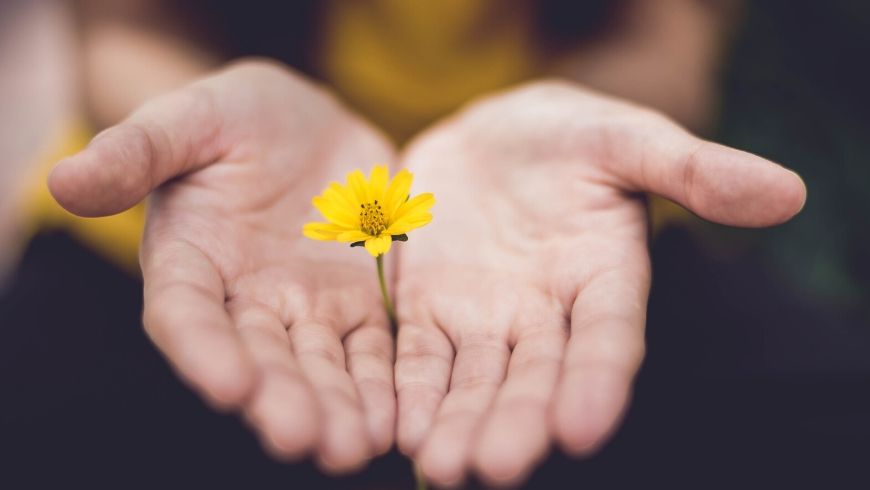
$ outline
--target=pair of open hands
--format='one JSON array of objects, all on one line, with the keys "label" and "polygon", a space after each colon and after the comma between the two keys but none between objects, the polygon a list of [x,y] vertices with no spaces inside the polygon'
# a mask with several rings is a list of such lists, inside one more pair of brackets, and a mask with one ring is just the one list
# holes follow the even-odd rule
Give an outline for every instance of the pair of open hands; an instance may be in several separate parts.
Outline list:
[{"label": "pair of open hands", "polygon": [[[290,458],[312,453],[327,471],[347,471],[388,450],[395,439],[430,481],[443,485],[458,484],[471,469],[491,483],[514,483],[524,478],[555,439],[572,455],[595,450],[615,427],[629,399],[632,381],[643,357],[645,313],[650,281],[645,191],[662,195],[713,221],[730,225],[763,226],[784,222],[800,210],[806,192],[799,176],[765,159],[696,138],[658,113],[557,81],[538,82],[480,100],[421,135],[400,154],[381,135],[320,88],[284,68],[266,61],[246,61],[144,105],[125,121],[99,134],[85,150],[59,163],[48,180],[51,191],[64,208],[86,217],[117,213],[152,195],[141,253],[145,330],[183,378],[217,407],[240,410],[271,453]],[[309,201],[329,182],[380,162],[410,169],[415,175],[415,189],[436,194],[435,220],[390,253],[399,321],[398,339],[394,341],[382,306],[371,256],[346,244],[313,242],[301,236],[302,223],[318,219]]]}]

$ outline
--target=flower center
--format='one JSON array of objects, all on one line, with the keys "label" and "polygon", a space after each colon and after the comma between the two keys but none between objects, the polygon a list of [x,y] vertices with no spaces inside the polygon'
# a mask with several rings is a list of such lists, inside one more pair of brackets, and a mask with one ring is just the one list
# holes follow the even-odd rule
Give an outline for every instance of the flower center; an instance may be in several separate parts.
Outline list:
[{"label": "flower center", "polygon": [[363,231],[373,236],[377,236],[386,229],[385,217],[377,200],[372,203],[361,204],[360,219],[361,227]]}]

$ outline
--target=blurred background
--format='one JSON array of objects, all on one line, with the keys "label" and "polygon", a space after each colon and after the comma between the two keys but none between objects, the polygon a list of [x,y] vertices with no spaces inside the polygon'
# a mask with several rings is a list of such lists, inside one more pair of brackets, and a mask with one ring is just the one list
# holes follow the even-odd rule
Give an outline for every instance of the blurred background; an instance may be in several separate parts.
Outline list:
[{"label": "blurred background", "polygon": [[810,192],[804,211],[790,223],[767,230],[738,230],[706,223],[671,204],[652,200],[654,277],[647,332],[649,350],[625,424],[600,454],[581,461],[554,454],[533,476],[527,488],[629,488],[659,483],[678,488],[820,486],[827,488],[870,488],[870,259],[870,4],[861,1],[619,0],[447,0],[436,2],[385,0],[269,2],[121,0],[3,0],[0,11],[0,488],[34,488],[82,483],[92,488],[174,486],[269,488],[412,488],[409,465],[395,451],[356,476],[336,479],[321,476],[311,464],[272,463],[236,417],[215,414],[177,381],[145,336],[140,326],[141,293],[135,254],[144,215],[141,208],[105,219],[77,219],[62,211],[48,195],[44,177],[58,159],[83,147],[97,131],[118,121],[149,97],[181,85],[241,55],[274,56],[333,88],[345,102],[384,128],[399,144],[475,96],[538,77],[555,75],[657,108],[702,136],[784,163],[803,176]]}]

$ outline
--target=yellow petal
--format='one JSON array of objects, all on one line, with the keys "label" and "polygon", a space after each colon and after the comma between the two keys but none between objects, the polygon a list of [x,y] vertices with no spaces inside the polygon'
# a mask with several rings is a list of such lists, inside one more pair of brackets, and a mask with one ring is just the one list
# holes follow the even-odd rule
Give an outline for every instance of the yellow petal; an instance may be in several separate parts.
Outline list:
[{"label": "yellow petal", "polygon": [[385,254],[391,249],[392,238],[388,235],[381,235],[383,236],[369,238],[365,243],[365,248],[372,256],[377,257],[380,255]]},{"label": "yellow petal", "polygon": [[369,181],[370,191],[371,192],[370,197],[374,200],[379,200],[383,205],[384,195],[386,189],[389,176],[388,168],[383,165],[378,165],[372,168]]},{"label": "yellow petal", "polygon": [[334,201],[322,196],[318,196],[312,199],[313,206],[329,221],[335,224],[351,229],[359,227],[359,216],[352,211],[338,204]]},{"label": "yellow petal", "polygon": [[335,240],[339,234],[345,231],[344,228],[331,223],[312,222],[304,225],[302,233],[305,237],[317,240]]},{"label": "yellow petal", "polygon": [[344,231],[337,236],[337,240],[341,242],[350,243],[367,240],[367,239],[371,238],[371,235],[360,230],[348,230]]},{"label": "yellow petal", "polygon": [[332,182],[329,187],[324,191],[323,196],[355,214],[359,213],[359,208],[361,203],[357,201],[353,191],[347,187],[336,182]]},{"label": "yellow petal", "polygon": [[347,177],[348,184],[359,203],[366,203],[371,202],[369,194],[369,186],[363,173],[357,169],[350,173]]},{"label": "yellow petal", "polygon": [[408,198],[413,179],[412,174],[407,170],[403,169],[394,176],[385,193],[383,210],[384,209],[387,221],[390,222],[397,210]]},{"label": "yellow petal", "polygon": [[392,235],[400,235],[408,232],[412,230],[427,225],[432,219],[432,215],[429,213],[421,213],[415,215],[412,217],[404,217],[400,220],[392,224],[385,232],[386,233]]},{"label": "yellow petal", "polygon": [[391,223],[399,221],[405,217],[412,217],[414,214],[427,212],[435,203],[434,195],[431,193],[423,193],[402,204],[393,216]]}]

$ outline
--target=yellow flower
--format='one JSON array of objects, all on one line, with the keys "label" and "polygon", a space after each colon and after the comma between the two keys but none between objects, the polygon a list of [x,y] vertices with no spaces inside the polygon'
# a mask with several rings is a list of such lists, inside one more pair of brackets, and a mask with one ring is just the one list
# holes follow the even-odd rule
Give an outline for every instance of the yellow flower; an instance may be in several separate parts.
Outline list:
[{"label": "yellow flower", "polygon": [[390,182],[387,166],[374,166],[368,180],[359,169],[347,175],[347,186],[333,181],[320,196],[313,198],[312,202],[328,222],[314,222],[303,225],[303,235],[314,240],[332,240],[349,243],[353,246],[363,245],[372,256],[378,257],[390,251],[392,241],[407,241],[406,233],[429,223],[433,216],[428,212],[435,202],[433,194],[427,192],[411,198],[409,194],[413,176],[406,170],[399,171]]}]

